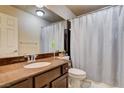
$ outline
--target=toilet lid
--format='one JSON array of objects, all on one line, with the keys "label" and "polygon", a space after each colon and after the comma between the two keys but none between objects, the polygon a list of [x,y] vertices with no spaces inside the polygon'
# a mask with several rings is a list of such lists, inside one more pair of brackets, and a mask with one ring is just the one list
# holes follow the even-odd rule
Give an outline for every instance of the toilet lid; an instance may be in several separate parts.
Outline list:
[{"label": "toilet lid", "polygon": [[74,68],[70,68],[69,71],[70,74],[77,75],[84,75],[82,76],[87,75],[85,74],[87,73],[82,70]]}]

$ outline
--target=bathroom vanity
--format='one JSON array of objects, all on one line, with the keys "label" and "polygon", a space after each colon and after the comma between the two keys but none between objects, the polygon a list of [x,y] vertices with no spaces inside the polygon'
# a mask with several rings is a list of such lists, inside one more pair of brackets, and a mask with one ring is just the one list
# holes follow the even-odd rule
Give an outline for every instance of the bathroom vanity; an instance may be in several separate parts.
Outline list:
[{"label": "bathroom vanity", "polygon": [[0,87],[9,88],[67,88],[68,86],[68,62],[67,60],[59,59],[58,58],[54,59],[53,57],[48,57],[50,58],[45,58],[37,60],[36,62],[50,62],[51,64],[47,66],[39,68],[24,68],[25,65],[27,65],[27,62],[17,63],[8,65],[0,66]]}]

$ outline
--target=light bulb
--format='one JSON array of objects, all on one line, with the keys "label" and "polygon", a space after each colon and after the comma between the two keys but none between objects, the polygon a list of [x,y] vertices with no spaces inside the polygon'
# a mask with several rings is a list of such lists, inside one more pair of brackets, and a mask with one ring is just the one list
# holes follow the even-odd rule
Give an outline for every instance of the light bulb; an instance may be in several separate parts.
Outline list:
[{"label": "light bulb", "polygon": [[46,13],[44,11],[40,10],[36,10],[36,14],[39,16],[42,16]]}]

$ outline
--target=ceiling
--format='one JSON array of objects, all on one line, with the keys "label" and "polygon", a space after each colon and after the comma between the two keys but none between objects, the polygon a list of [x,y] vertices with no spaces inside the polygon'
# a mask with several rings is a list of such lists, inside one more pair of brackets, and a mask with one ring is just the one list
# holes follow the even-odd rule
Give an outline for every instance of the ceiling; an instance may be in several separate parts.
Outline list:
[{"label": "ceiling", "polygon": [[65,5],[77,16],[90,12],[95,10],[108,6],[106,5]]},{"label": "ceiling", "polygon": [[[73,12],[71,13],[73,13],[77,16],[90,12],[95,10],[108,6],[106,5],[66,5],[67,8]],[[65,20],[50,10],[45,7],[42,9],[45,11],[45,15],[41,17],[41,18],[50,22],[55,22]],[[12,6],[15,7],[24,11],[32,14],[36,16],[37,16],[35,12],[36,8],[37,9],[35,5],[16,5]]]},{"label": "ceiling", "polygon": [[[61,21],[64,19],[62,18],[53,12],[44,7],[43,8],[44,12],[45,10],[45,15],[41,17],[41,18],[50,22],[54,22]],[[36,16],[37,16],[35,12],[37,9],[38,8],[34,5],[13,5],[13,7],[15,7],[24,11],[32,14]]]}]

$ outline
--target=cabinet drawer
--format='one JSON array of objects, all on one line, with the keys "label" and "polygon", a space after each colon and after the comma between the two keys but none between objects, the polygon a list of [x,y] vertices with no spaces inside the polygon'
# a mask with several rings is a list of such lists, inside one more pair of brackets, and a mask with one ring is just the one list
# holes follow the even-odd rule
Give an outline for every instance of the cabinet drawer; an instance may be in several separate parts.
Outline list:
[{"label": "cabinet drawer", "polygon": [[57,68],[56,68],[50,71],[44,73],[40,75],[35,77],[35,86],[36,88],[40,88],[47,84],[51,81],[55,79],[61,75],[61,68],[59,67]]},{"label": "cabinet drawer", "polygon": [[62,74],[64,74],[68,72],[68,67],[69,69],[68,64],[69,63],[67,63],[63,65],[62,68]]},{"label": "cabinet drawer", "polygon": [[33,86],[33,79],[31,78],[29,79],[27,79],[18,83],[17,83],[14,85],[10,86],[10,88],[32,88]]},{"label": "cabinet drawer", "polygon": [[68,74],[66,74],[58,78],[51,83],[53,89],[54,88],[67,88],[68,86]]}]

